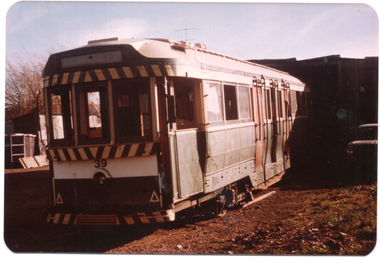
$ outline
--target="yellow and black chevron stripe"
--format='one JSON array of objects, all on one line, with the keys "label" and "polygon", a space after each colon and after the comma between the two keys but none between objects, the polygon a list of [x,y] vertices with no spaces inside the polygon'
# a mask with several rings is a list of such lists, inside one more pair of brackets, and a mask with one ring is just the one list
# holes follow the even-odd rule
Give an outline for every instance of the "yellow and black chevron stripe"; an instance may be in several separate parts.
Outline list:
[{"label": "yellow and black chevron stripe", "polygon": [[99,81],[110,80],[114,80],[126,78],[150,77],[153,76],[157,77],[166,76],[174,76],[173,67],[169,64],[161,64],[157,65],[151,65],[129,66],[109,68],[94,69],[90,70],[70,72],[63,73],[45,76],[42,80],[44,88],[52,86],[82,83]]},{"label": "yellow and black chevron stripe", "polygon": [[147,156],[156,154],[159,148],[158,143],[150,142],[140,143],[118,145],[100,146],[83,147],[69,148],[56,148],[47,150],[47,155],[49,160],[58,161],[75,161],[80,160],[103,159],[127,157]]},{"label": "yellow and black chevron stripe", "polygon": [[89,215],[65,213],[47,213],[47,223],[67,225],[125,225],[144,224],[161,222],[174,221],[175,219],[175,215],[173,210],[163,210],[147,213],[135,213],[127,215],[117,214],[104,214]]}]

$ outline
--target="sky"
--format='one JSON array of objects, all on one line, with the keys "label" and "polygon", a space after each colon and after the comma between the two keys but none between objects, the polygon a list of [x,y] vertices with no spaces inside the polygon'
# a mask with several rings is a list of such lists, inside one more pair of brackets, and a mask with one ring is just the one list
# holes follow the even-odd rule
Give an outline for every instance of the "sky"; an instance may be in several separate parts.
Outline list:
[{"label": "sky", "polygon": [[202,2],[193,3],[189,2],[97,2],[55,1],[33,2],[28,1],[18,2],[13,1],[6,12],[5,43],[6,59],[20,59],[27,54],[41,53],[49,54],[86,45],[89,40],[113,37],[126,38],[165,38],[177,41],[182,40],[205,44],[209,50],[242,59],[274,59],[295,58],[299,60],[331,55],[339,55],[350,58],[362,58],[370,56],[378,56],[379,40],[379,23],[377,13],[373,6],[362,4],[340,3],[336,4],[322,3],[317,4],[305,3],[265,3],[241,2],[237,3],[215,2],[208,3]]}]

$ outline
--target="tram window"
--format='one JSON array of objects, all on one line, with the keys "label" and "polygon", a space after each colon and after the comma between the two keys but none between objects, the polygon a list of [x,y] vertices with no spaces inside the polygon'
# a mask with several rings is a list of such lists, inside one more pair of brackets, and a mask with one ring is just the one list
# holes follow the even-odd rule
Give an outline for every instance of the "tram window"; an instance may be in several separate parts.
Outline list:
[{"label": "tram window", "polygon": [[263,115],[262,104],[262,89],[260,88],[255,87],[254,89],[255,95],[256,93],[256,98],[255,103],[252,104],[255,105],[255,109],[257,110],[257,116],[255,118],[255,122],[261,123],[263,118],[262,113]]},{"label": "tram window", "polygon": [[258,111],[255,98],[256,96],[255,97],[256,88],[251,89],[250,87],[250,95],[251,111],[251,119],[254,123],[255,122],[258,120],[257,113],[258,115]]},{"label": "tram window", "polygon": [[297,111],[298,106],[297,105],[297,99],[296,92],[294,91],[290,91],[290,96],[291,102],[290,100],[291,106],[291,113],[293,118],[296,114],[298,114]]},{"label": "tram window", "polygon": [[207,112],[208,122],[213,123],[223,122],[223,113],[222,92],[222,87],[220,83],[210,83],[206,83],[207,102]]},{"label": "tram window", "polygon": [[106,92],[105,88],[88,88],[84,89],[79,89],[79,98],[78,102],[79,114],[80,139],[108,138],[108,116],[106,104],[107,101],[106,96]]},{"label": "tram window", "polygon": [[176,122],[178,128],[187,128],[195,126],[194,111],[194,98],[193,81],[178,79],[174,79],[174,87],[176,114]]},{"label": "tram window", "polygon": [[277,112],[276,105],[277,107],[276,100],[276,90],[273,88],[269,89],[271,90],[271,98],[272,112],[272,116],[273,120],[276,120],[277,119],[276,115],[277,117]]},{"label": "tram window", "polygon": [[152,134],[150,104],[149,83],[144,82],[128,81],[122,80],[124,81],[116,81],[113,83],[114,87],[115,115],[115,127],[117,142],[126,142],[135,141],[144,136],[151,136]]},{"label": "tram window", "polygon": [[99,100],[100,96],[99,97],[99,92],[88,92],[87,95],[89,118],[89,126],[90,130],[93,129],[97,129],[100,127],[101,129],[101,121],[100,104]]},{"label": "tram window", "polygon": [[280,89],[277,94],[278,106],[278,116],[279,118],[283,118],[282,100],[283,100],[282,97],[282,92]]},{"label": "tram window", "polygon": [[267,120],[271,120],[272,118],[271,109],[270,105],[271,106],[270,90],[268,88],[266,91],[265,89],[266,95],[266,105],[267,103],[266,107],[267,117],[266,115],[267,119]]},{"label": "tram window", "polygon": [[52,128],[52,136],[53,140],[59,140],[64,139],[65,141],[69,140],[69,141],[73,139],[72,108],[71,95],[71,91],[68,89],[62,89],[60,90],[56,90],[50,93],[50,105]]},{"label": "tram window", "polygon": [[225,104],[226,120],[233,120],[238,119],[237,108],[236,90],[235,86],[229,85],[224,85],[224,92]]},{"label": "tram window", "polygon": [[141,136],[151,136],[152,134],[151,119],[150,105],[149,86],[143,86],[145,87],[140,87],[140,102],[141,106],[140,109],[141,123],[142,121],[141,129],[142,131]]},{"label": "tram window", "polygon": [[251,118],[250,111],[250,96],[249,87],[247,86],[240,86],[238,87],[239,93],[239,113],[240,119],[244,119],[246,120]]},{"label": "tram window", "polygon": [[299,117],[303,116],[307,116],[307,109],[306,102],[307,104],[306,97],[306,93],[302,93],[297,91],[296,93],[297,99],[297,108],[298,108],[296,116]]}]

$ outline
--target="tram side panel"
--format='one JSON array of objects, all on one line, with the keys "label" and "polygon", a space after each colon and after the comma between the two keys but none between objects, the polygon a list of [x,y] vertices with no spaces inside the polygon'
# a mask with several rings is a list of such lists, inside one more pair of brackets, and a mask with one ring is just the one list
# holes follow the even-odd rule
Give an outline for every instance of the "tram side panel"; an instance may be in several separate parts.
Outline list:
[{"label": "tram side panel", "polygon": [[192,131],[181,132],[177,132],[176,135],[170,138],[170,142],[174,147],[171,148],[173,152],[172,157],[173,163],[176,163],[173,167],[173,171],[176,175],[177,181],[178,182],[179,198],[182,199],[198,193],[203,192],[203,175],[202,168],[200,165],[200,158],[202,158],[202,153],[199,153],[198,144],[198,135],[196,130],[190,130]]},{"label": "tram side panel", "polygon": [[[254,157],[256,150],[256,138],[255,125],[252,121],[245,123],[239,123],[237,113],[242,111],[236,107],[232,110],[227,108],[232,106],[236,103],[238,99],[228,94],[228,89],[232,89],[232,84],[226,85],[215,82],[205,82],[206,108],[206,112],[208,120],[207,140],[207,156],[205,176],[205,193],[214,191],[246,177],[252,177],[254,174]],[[244,101],[239,101],[238,105],[242,105]],[[239,89],[239,85],[235,85],[234,88]],[[248,100],[249,107],[249,96],[243,99]]]},{"label": "tram side panel", "polygon": [[205,192],[211,192],[246,177],[252,176],[254,171],[255,139],[255,132],[254,125],[246,127],[230,128],[223,127],[219,130],[209,131],[207,134],[208,138],[207,143],[207,163],[205,179]]},{"label": "tram side panel", "polygon": [[[256,107],[258,114],[258,127],[256,130],[254,122],[250,125],[240,123],[235,125],[227,120],[228,115],[223,107],[228,107],[226,101],[222,102],[225,95],[223,93],[223,85],[212,83],[206,83],[207,109],[207,114],[209,118],[209,128],[207,134],[207,161],[205,183],[205,193],[212,191],[237,181],[249,175],[253,186],[261,183],[283,172],[291,166],[284,147],[287,134],[291,128],[289,120],[284,121],[283,113],[285,102],[285,97],[277,90],[270,86],[266,87],[255,90],[256,98],[255,103],[251,106]],[[297,108],[297,103],[295,100],[293,107]],[[285,131],[285,123],[287,127],[287,131]]]}]

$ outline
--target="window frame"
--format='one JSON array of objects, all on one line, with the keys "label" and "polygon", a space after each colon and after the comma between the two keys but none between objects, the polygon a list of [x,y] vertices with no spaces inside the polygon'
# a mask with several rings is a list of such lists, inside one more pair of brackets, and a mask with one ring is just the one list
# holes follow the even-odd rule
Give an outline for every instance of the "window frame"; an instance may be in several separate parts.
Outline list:
[{"label": "window frame", "polygon": [[[256,90],[253,85],[242,83],[236,83],[217,81],[213,81],[205,80],[203,81],[205,97],[206,98],[204,107],[205,111],[205,115],[207,119],[207,125],[212,126],[222,126],[247,123],[255,123],[256,116],[255,101],[256,96],[254,93]],[[209,88],[208,84],[214,84],[219,85],[219,89],[217,95],[219,96],[218,101],[220,105],[219,110],[219,114],[220,118],[217,120],[210,120],[209,115],[211,111],[210,104],[210,97],[214,102],[215,100],[214,96],[210,96]],[[242,114],[240,102],[240,88],[245,88],[248,92],[246,100],[248,107],[247,111],[249,116],[242,117]],[[232,110],[232,117],[231,119],[227,119],[228,112],[226,103],[228,98],[225,97],[230,95],[230,99],[235,100],[235,106],[231,104]],[[229,90],[230,94],[226,94],[226,87],[231,89]]]},{"label": "window frame", "polygon": [[[48,89],[47,95],[48,103],[49,110],[48,111],[49,117],[48,115],[50,125],[48,131],[50,135],[50,143],[52,147],[71,146],[75,146],[75,126],[74,121],[73,96],[72,89],[71,85],[65,85],[63,86],[54,87]],[[63,95],[59,94],[53,94],[56,93],[62,93],[65,92],[69,92],[70,112],[70,125],[71,135],[68,139],[68,132],[66,128],[67,123],[66,118],[64,115],[64,111],[61,106],[62,120],[63,130],[63,138],[54,138],[54,128],[53,115],[57,114],[53,114],[52,103],[52,95],[61,96]],[[62,96],[61,101],[60,105],[62,105]]]},{"label": "window frame", "polygon": [[[133,143],[138,142],[153,141],[153,130],[152,109],[151,100],[152,102],[150,87],[150,79],[143,79],[126,79],[116,80],[112,81],[113,107],[113,122],[115,123],[115,127],[114,131],[115,135],[115,143]],[[119,89],[127,89],[127,85],[130,88],[137,88],[138,104],[137,106],[139,111],[138,116],[140,128],[139,135],[122,136],[120,132],[122,128],[122,123],[118,120],[121,115],[119,108],[124,108],[118,106]],[[148,116],[149,128],[144,130],[145,125],[144,118],[145,117]],[[143,94],[146,94],[148,100],[144,104],[142,101]],[[150,130],[150,134],[146,135],[144,134],[148,129]],[[145,113],[143,107],[147,107],[148,111],[149,112]],[[142,92],[145,87],[146,93]]]},{"label": "window frame", "polygon": [[[208,124],[212,126],[226,125],[225,124],[225,120],[224,105],[223,84],[222,82],[212,81],[204,81],[204,84],[206,96],[205,115],[206,115]],[[215,120],[210,120],[209,116],[210,109],[210,104],[211,106],[210,99],[209,89],[208,85],[210,84],[219,85],[219,90],[217,94],[220,97],[215,99],[220,103],[218,106],[219,113],[218,115],[222,117]]]},{"label": "window frame", "polygon": [[[238,99],[237,88],[237,84],[231,83],[223,83],[223,89],[222,94],[223,92],[224,119],[227,125],[228,124],[232,124],[239,123],[239,114]],[[227,112],[227,99],[231,99],[231,105],[228,105],[232,108]],[[228,91],[227,89],[228,94],[226,94],[226,89],[228,86]]]},{"label": "window frame", "polygon": [[[197,112],[196,87],[195,89],[196,84],[194,79],[174,78],[173,81],[173,87],[175,99],[176,122],[176,126],[178,130],[185,129],[197,128]],[[181,102],[185,102],[185,108],[189,110],[189,120],[184,119],[179,117],[184,116],[181,114],[183,107],[180,107],[184,104]],[[187,95],[192,95],[187,97],[185,92],[182,92],[187,88]],[[182,97],[182,95],[186,96],[185,98]],[[180,93],[177,92],[180,91]]]},{"label": "window frame", "polygon": [[[110,118],[110,114],[108,92],[108,84],[107,80],[102,82],[96,82],[76,84],[75,88],[76,96],[76,107],[78,138],[78,145],[103,144],[109,144],[111,140]],[[89,130],[89,120],[88,103],[87,94],[90,92],[99,92],[99,99],[102,124],[101,128],[102,130],[102,137],[96,138],[91,138],[88,134],[82,133],[82,126],[81,117],[86,119],[86,125]],[[86,96],[82,99],[82,94],[83,92]],[[104,95],[104,98],[100,97]],[[86,101],[80,101],[84,99]],[[104,131],[106,134],[104,135]]]},{"label": "window frame", "polygon": [[[253,103],[252,98],[253,94],[252,93],[252,89],[249,85],[245,84],[238,84],[237,86],[237,90],[238,96],[237,94],[238,102],[238,114],[240,123],[242,123],[253,122],[254,108],[252,104]],[[243,117],[243,113],[241,101],[241,90],[242,88],[246,89],[248,92],[244,98],[246,98],[246,103],[248,103],[248,105],[244,105],[249,107],[243,111],[249,112],[248,113],[249,117]]]},{"label": "window frame", "polygon": [[273,114],[272,113],[272,108],[271,104],[272,100],[271,95],[272,95],[271,88],[265,86],[263,90],[264,90],[264,94],[265,100],[264,98],[265,104],[265,111],[264,122],[267,123],[271,123],[272,121]]}]

